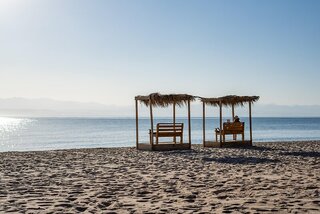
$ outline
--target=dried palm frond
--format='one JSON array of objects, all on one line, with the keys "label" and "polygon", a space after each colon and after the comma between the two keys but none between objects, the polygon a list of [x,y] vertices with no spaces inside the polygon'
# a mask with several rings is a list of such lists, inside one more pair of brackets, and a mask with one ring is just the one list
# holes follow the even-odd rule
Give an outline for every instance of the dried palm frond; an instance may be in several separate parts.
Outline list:
[{"label": "dried palm frond", "polygon": [[246,103],[253,103],[258,101],[260,97],[258,96],[245,96],[227,95],[229,96],[225,96],[216,98],[200,98],[202,102],[206,103],[207,104],[215,106],[219,106],[221,101],[221,104],[224,106],[233,106],[231,105],[238,106],[242,106]]},{"label": "dried palm frond", "polygon": [[157,107],[167,107],[168,105],[175,104],[179,106],[187,105],[188,101],[194,101],[195,99],[195,97],[191,95],[185,94],[168,94],[164,95],[159,93],[153,93],[147,96],[136,96],[135,99],[138,100],[147,106],[151,105]]}]

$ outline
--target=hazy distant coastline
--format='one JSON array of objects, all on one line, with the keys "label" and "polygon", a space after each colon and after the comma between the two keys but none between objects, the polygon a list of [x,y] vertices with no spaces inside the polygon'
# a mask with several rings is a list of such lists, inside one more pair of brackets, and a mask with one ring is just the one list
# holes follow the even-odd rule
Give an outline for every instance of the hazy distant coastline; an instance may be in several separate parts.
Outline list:
[{"label": "hazy distant coastline", "polygon": [[[42,98],[37,99],[17,98],[2,98],[0,101],[0,116],[29,117],[132,117],[134,114],[134,106],[126,106],[108,105],[97,103],[84,102],[64,101]],[[256,104],[253,109],[254,117],[320,117],[320,105],[296,105],[292,106],[269,104]],[[201,117],[202,108],[199,103],[192,104],[192,117]],[[155,111],[159,117],[170,116],[167,110],[161,110]],[[241,116],[247,116],[246,108],[237,108],[237,114]],[[148,116],[147,109],[141,108],[140,116]],[[184,109],[177,112],[177,116],[185,116]],[[213,117],[217,110],[213,107],[211,111]]]}]

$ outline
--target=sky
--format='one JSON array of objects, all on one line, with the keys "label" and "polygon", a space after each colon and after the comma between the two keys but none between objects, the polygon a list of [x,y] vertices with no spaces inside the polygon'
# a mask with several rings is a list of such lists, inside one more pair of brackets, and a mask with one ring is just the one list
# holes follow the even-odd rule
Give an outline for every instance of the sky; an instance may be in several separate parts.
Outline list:
[{"label": "sky", "polygon": [[294,105],[320,105],[320,0],[276,0],[244,1],[230,0],[226,1],[186,0],[113,0],[0,0],[0,98],[22,97],[27,98],[46,98],[58,100],[82,102],[93,102],[110,105],[132,105],[135,96],[148,94],[153,92],[170,93],[187,93],[208,97],[224,96],[228,94],[245,95],[259,95],[261,104]]}]

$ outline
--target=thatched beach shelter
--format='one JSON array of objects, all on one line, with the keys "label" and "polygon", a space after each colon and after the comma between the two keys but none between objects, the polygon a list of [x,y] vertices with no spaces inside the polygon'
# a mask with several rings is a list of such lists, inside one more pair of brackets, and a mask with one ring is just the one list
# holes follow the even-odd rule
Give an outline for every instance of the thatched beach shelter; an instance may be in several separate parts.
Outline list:
[{"label": "thatched beach shelter", "polygon": [[[136,148],[144,150],[174,150],[191,149],[191,123],[190,102],[196,98],[194,96],[186,94],[165,94],[153,93],[146,96],[135,96],[136,116]],[[138,102],[143,104],[148,107],[149,107],[151,124],[149,132],[149,143],[139,143],[139,125]],[[173,109],[173,123],[158,123],[154,128],[153,107],[167,107],[172,105]],[[186,105],[188,109],[188,143],[183,143],[183,131],[184,123],[176,123],[176,106],[182,107]],[[172,138],[172,142],[160,142],[160,139],[164,137],[165,138]],[[179,142],[177,142],[177,138],[179,138]]]},{"label": "thatched beach shelter", "polygon": [[[259,96],[243,96],[229,95],[224,97],[212,98],[200,98],[203,105],[203,147],[219,147],[231,145],[252,145],[252,113],[251,109],[253,103],[259,101]],[[206,113],[205,109],[206,105],[217,107],[219,107],[220,113],[220,120],[219,127],[216,131],[216,141],[206,141],[205,121],[206,117]],[[233,122],[235,118],[235,106],[243,106],[248,103],[249,111],[249,118],[250,140],[244,140],[244,123],[240,123],[236,127]],[[222,110],[224,106],[232,108],[232,122],[228,123],[223,123]],[[233,141],[229,142],[225,142],[225,134],[229,134],[233,135]],[[240,142],[236,140],[236,134],[242,134],[242,139]],[[219,140],[218,142],[217,136],[219,136]]]}]

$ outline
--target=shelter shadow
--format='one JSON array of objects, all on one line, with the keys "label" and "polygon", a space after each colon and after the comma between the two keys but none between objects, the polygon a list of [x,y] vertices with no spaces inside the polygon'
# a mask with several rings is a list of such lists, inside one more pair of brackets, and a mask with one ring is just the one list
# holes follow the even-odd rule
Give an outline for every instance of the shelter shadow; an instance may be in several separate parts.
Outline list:
[{"label": "shelter shadow", "polygon": [[242,149],[252,150],[259,151],[286,151],[283,149],[277,148],[273,148],[261,146],[254,145],[252,146],[241,146],[235,147],[233,148]]},{"label": "shelter shadow", "polygon": [[262,158],[252,157],[248,157],[240,156],[238,157],[230,157],[216,158],[206,157],[202,158],[202,161],[207,162],[213,162],[231,164],[255,164],[270,163],[274,163],[281,162],[277,159]]},{"label": "shelter shadow", "polygon": [[296,152],[284,152],[279,154],[284,155],[295,156],[310,157],[320,157],[320,152],[312,152],[298,151]]}]

